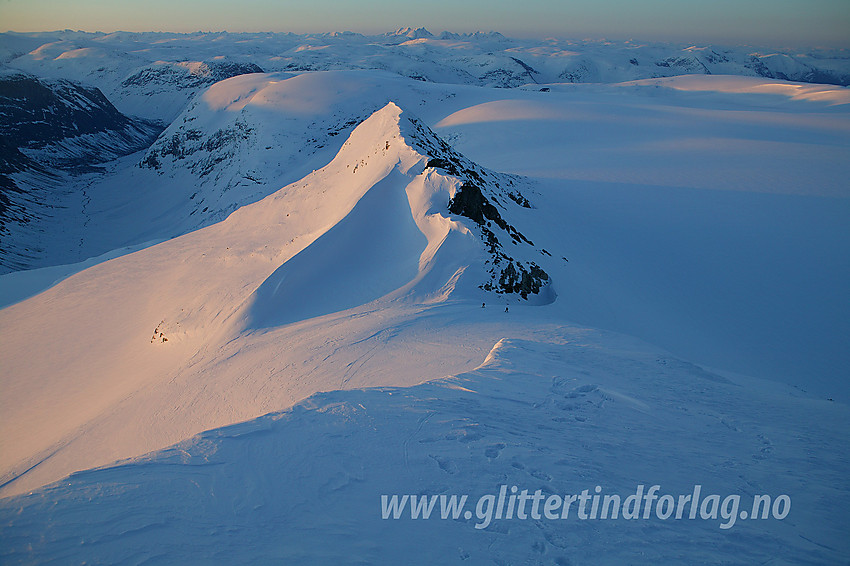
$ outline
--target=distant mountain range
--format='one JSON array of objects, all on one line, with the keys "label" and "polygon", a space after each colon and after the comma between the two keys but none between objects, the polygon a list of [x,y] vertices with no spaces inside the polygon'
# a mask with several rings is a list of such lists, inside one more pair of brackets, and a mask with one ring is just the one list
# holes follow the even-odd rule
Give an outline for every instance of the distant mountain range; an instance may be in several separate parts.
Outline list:
[{"label": "distant mountain range", "polygon": [[436,35],[423,28],[403,28],[391,33],[368,36],[350,32],[299,35],[288,33],[88,33],[82,32],[0,33],[0,64],[42,76],[69,79],[98,87],[124,113],[171,121],[196,91],[218,80],[243,73],[281,71],[301,72],[345,69],[382,70],[423,81],[509,88],[531,83],[617,82],[691,74],[737,75],[850,86],[850,51],[839,49],[770,49],[754,47],[604,41],[532,40],[508,38],[496,32],[460,34],[446,32]]}]

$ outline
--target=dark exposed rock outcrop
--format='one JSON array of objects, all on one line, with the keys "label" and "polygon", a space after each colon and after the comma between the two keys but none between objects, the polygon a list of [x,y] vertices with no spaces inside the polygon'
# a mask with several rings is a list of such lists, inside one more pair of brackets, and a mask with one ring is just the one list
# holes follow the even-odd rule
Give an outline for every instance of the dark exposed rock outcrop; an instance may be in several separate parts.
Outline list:
[{"label": "dark exposed rock outcrop", "polygon": [[522,180],[518,177],[486,170],[461,155],[422,124],[414,122],[416,143],[430,156],[426,167],[439,169],[459,179],[460,184],[447,206],[450,213],[467,218],[474,222],[490,258],[485,262],[490,278],[481,284],[480,288],[500,294],[514,294],[526,299],[531,295],[537,295],[550,281],[550,276],[536,262],[517,259],[516,255],[527,255],[513,253],[506,245],[526,247],[528,251],[548,255],[544,250],[537,249],[534,243],[504,218],[509,207],[531,209],[532,205],[520,191]]}]

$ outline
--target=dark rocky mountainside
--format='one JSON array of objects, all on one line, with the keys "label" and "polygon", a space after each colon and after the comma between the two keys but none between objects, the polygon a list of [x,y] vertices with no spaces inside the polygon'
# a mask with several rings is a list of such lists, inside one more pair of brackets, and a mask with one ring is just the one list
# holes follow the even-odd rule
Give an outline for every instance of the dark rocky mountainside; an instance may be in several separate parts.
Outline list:
[{"label": "dark rocky mountainside", "polygon": [[179,89],[195,89],[215,83],[236,76],[253,73],[262,73],[263,69],[252,63],[244,63],[229,61],[210,61],[212,62],[185,63],[161,62],[142,68],[125,79],[121,83],[123,87],[144,86],[149,86],[153,84],[173,84]]},{"label": "dark rocky mountainside", "polygon": [[[50,221],[59,210],[68,208],[69,201],[78,198],[69,187],[74,176],[96,170],[97,165],[146,148],[154,141],[163,128],[160,123],[127,117],[118,111],[97,88],[88,87],[66,80],[44,80],[20,72],[6,72],[0,76],[0,202],[0,272],[31,267],[41,250],[23,234],[43,232],[43,223]],[[19,235],[12,242],[9,236],[14,229]]]}]

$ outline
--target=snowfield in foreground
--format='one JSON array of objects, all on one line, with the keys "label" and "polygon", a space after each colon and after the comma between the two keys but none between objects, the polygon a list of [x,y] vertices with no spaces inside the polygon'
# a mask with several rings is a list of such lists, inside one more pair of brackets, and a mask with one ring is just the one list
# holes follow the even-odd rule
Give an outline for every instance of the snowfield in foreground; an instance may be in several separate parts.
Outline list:
[{"label": "snowfield in foreground", "polygon": [[[85,208],[58,212],[42,229],[11,236],[22,250],[36,241],[53,252],[33,260],[40,269],[0,275],[0,380],[0,558],[5,563],[495,563],[499,564],[698,563],[839,563],[850,554],[849,414],[850,266],[850,99],[846,88],[731,76],[665,77],[611,84],[534,84],[511,90],[429,83],[375,71],[242,74],[200,89],[149,148],[66,180],[86,193]],[[576,506],[567,517],[489,518],[482,502],[505,486],[547,498],[582,493],[627,496],[659,485],[658,497],[703,493],[695,519],[665,514],[659,498],[646,519],[583,518]],[[430,518],[386,511],[391,495],[438,501]],[[440,518],[439,495],[469,498],[455,517]],[[749,518],[754,497],[770,496],[773,516]]]},{"label": "snowfield in foreground", "polygon": [[[842,450],[850,420],[843,404],[809,399],[773,383],[712,373],[624,337],[541,320],[533,307],[510,312],[444,305],[422,313],[450,331],[458,317],[475,328],[489,326],[510,316],[512,332],[529,338],[499,340],[481,366],[453,377],[407,388],[377,388],[319,393],[289,410],[205,433],[165,450],[100,469],[82,472],[33,495],[5,500],[0,510],[6,560],[62,561],[72,557],[95,563],[126,564],[154,563],[489,564],[755,563],[774,555],[778,564],[839,563],[847,554],[847,455]],[[507,486],[547,496],[588,493],[625,497],[657,484],[662,495],[691,495],[698,484],[703,497],[740,495],[740,503],[730,520],[730,504],[690,519],[688,506],[680,519],[652,511],[649,519],[590,519],[590,503],[582,516],[576,503],[566,518],[526,506],[526,519],[490,519],[477,501]],[[469,496],[462,512],[442,520],[438,502],[428,518],[412,518],[410,507],[385,519],[380,495]],[[788,493],[793,506],[785,519],[741,519],[756,495],[769,495],[772,501]],[[382,340],[391,346],[394,334],[387,332]]]}]

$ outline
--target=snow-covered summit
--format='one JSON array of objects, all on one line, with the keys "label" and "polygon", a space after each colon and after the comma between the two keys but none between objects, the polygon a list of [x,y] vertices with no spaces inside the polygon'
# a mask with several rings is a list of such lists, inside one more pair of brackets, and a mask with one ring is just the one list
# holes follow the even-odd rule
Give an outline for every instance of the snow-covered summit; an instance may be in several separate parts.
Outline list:
[{"label": "snow-covered summit", "polygon": [[[258,399],[249,392],[253,386],[241,370],[218,372],[215,380],[244,401],[223,412],[217,397],[186,405],[178,419],[151,426],[150,417],[165,410],[174,399],[151,386],[178,373],[188,378],[173,395],[196,395],[194,379],[207,379],[203,364],[184,366],[191,358],[217,363],[220,347],[251,338],[258,329],[270,334],[347,311],[391,304],[404,308],[458,301],[471,305],[500,296],[526,303],[551,302],[555,296],[543,266],[549,257],[522,234],[534,216],[518,178],[489,171],[462,157],[420,122],[390,102],[355,128],[332,162],[256,203],[241,207],[222,222],[82,271],[35,297],[0,311],[0,328],[7,338],[0,347],[0,353],[15,384],[2,399],[3,466],[0,475],[7,490],[19,491],[82,469],[161,447],[211,427],[258,416],[267,405],[294,394],[291,383],[279,382],[280,390]],[[111,414],[120,405],[137,415],[145,433],[116,436]],[[35,361],[17,355],[32,335],[56,345],[54,355]],[[88,343],[98,344],[98,369],[95,373],[75,342],[63,339],[86,327]],[[54,391],[37,407],[28,406],[23,400],[40,388]],[[331,386],[320,379],[301,395]],[[81,426],[92,433],[72,439],[67,435]],[[97,438],[109,439],[94,446],[88,444]]]},{"label": "snow-covered summit", "polygon": [[446,299],[458,288],[483,291],[546,302],[554,300],[547,273],[536,263],[548,254],[538,249],[506,218],[514,218],[517,209],[531,207],[519,190],[519,178],[488,171],[461,156],[423,124],[391,102],[357,127],[330,165],[304,179],[304,189],[317,182],[327,187],[326,199],[347,212],[343,216],[338,210],[332,215],[344,217],[275,272],[258,288],[251,310],[251,324],[278,325],[369,302],[389,293],[394,297],[412,294],[422,300]]}]

